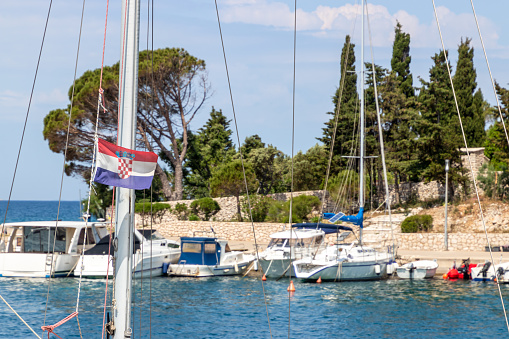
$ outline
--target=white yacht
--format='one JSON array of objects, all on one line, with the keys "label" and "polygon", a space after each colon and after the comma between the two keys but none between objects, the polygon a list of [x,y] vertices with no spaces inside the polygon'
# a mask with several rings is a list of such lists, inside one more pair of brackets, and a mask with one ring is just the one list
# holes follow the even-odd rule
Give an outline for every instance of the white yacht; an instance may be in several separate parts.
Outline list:
[{"label": "white yacht", "polygon": [[[3,225],[7,234],[0,244],[0,276],[7,277],[40,277],[44,278],[68,276],[72,274],[81,252],[93,246],[108,233],[106,224],[101,222],[51,221],[37,221],[33,222],[23,222],[7,223]],[[86,243],[84,245],[85,232],[87,232]]]},{"label": "white yacht", "polygon": [[170,276],[203,277],[237,275],[246,273],[255,259],[254,255],[245,254],[240,251],[231,251],[226,240],[209,237],[181,237],[181,254],[178,263],[166,265],[164,271]]},{"label": "white yacht", "polygon": [[328,246],[325,250],[318,253],[314,258],[310,257],[292,262],[296,278],[307,280],[318,280],[320,277],[322,281],[349,281],[372,280],[383,279],[387,277],[387,266],[393,264],[393,255],[390,253],[379,252],[372,248],[367,246],[359,245],[357,242],[349,243],[345,243]]},{"label": "white yacht", "polygon": [[[156,230],[144,229],[134,231],[135,237],[132,262],[133,268],[133,273],[135,278],[163,275],[163,264],[168,263],[177,263],[180,256],[180,246],[177,241],[166,239],[159,234]],[[86,278],[105,278],[107,274],[112,277],[114,272],[113,265],[113,250],[110,248],[110,235],[109,234],[104,237],[93,247],[85,251],[84,255],[80,257],[74,273],[75,276],[82,276]],[[114,233],[111,238],[114,239]]]}]

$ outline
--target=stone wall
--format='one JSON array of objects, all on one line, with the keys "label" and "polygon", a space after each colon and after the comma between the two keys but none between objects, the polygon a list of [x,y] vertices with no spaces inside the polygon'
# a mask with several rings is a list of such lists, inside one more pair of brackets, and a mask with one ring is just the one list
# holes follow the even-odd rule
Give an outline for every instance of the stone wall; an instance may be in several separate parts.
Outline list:
[{"label": "stone wall", "polygon": [[[406,250],[440,251],[443,251],[445,247],[443,233],[412,233],[402,234],[403,233],[395,235],[399,245],[399,249]],[[484,251],[487,244],[485,235],[480,233],[452,233],[448,235],[448,249],[451,251]],[[509,245],[509,233],[487,233],[492,247]]]},{"label": "stone wall", "polygon": [[[245,222],[217,222],[195,221],[173,221],[153,225],[162,235],[168,238],[175,238],[185,236],[212,236],[211,227],[213,228],[216,237],[224,238],[233,241],[244,241],[254,243],[253,228],[251,223]],[[411,250],[440,251],[444,250],[444,233],[401,233],[395,232],[394,236],[397,245],[403,250]],[[487,245],[485,235],[481,233],[452,233],[448,235],[449,250],[454,251],[484,251]],[[280,223],[254,223],[254,227],[258,244],[266,245],[270,240],[270,235],[276,232],[283,230],[284,225]],[[509,245],[509,233],[490,233],[488,235],[492,246],[496,246]],[[384,245],[388,245],[391,240],[390,232],[386,232],[377,236],[378,240],[383,241]],[[328,235],[328,242],[334,241],[336,235]],[[355,237],[349,237],[347,241],[353,241]],[[370,234],[366,234],[366,240],[370,238]],[[142,227],[138,223],[136,227]]]},{"label": "stone wall", "polygon": [[[408,182],[400,183],[399,190],[400,202],[405,203],[413,199],[420,201],[427,201],[441,199],[445,199],[445,182],[432,181],[427,183],[423,182]],[[470,181],[470,193],[474,195],[473,183],[470,168],[470,163],[471,163],[474,176],[476,179],[480,169],[485,163],[489,162],[489,158],[484,155],[484,148],[469,148],[470,160],[469,162],[466,150],[465,148],[460,148],[462,165],[467,171],[467,176]],[[394,204],[398,203],[398,196],[394,185],[389,185],[391,199],[391,203]],[[482,195],[482,190],[478,187],[481,193]]]}]

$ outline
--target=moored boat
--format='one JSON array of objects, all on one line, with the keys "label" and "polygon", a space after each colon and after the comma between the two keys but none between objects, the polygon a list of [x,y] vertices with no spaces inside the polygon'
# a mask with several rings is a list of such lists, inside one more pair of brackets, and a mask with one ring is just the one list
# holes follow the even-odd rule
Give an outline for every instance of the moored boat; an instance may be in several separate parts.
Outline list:
[{"label": "moored boat", "polygon": [[223,276],[245,274],[255,259],[254,255],[245,254],[241,251],[232,251],[229,246],[226,240],[210,237],[181,237],[181,253],[180,258],[177,264],[164,264],[163,272],[171,276],[200,277]]},{"label": "moored boat", "polygon": [[404,279],[426,279],[433,278],[436,273],[438,267],[438,263],[436,261],[428,260],[420,260],[418,261],[411,262],[397,268],[396,271],[399,278]]},{"label": "moored boat", "polygon": [[317,228],[315,223],[313,228],[305,228],[301,229],[294,227],[290,230],[286,230],[274,233],[270,235],[271,239],[266,249],[259,254],[259,263],[263,272],[267,278],[279,278],[285,276],[295,276],[292,265],[292,261],[305,258],[310,256],[316,254],[320,247],[323,246],[325,233],[323,230]]},{"label": "moored boat", "polygon": [[[69,276],[75,267],[81,252],[93,246],[108,233],[106,224],[101,222],[51,221],[36,221],[29,222],[5,223],[5,228],[8,232],[7,240],[1,244],[0,261],[0,276],[7,277],[36,277],[43,278]],[[85,231],[87,236],[85,244]]]},{"label": "moored boat", "polygon": [[[156,230],[143,229],[134,231],[135,240],[134,242],[132,263],[133,267],[133,273],[135,278],[163,275],[163,263],[177,263],[180,256],[179,242],[163,238]],[[85,251],[84,255],[80,257],[74,273],[77,277],[81,275],[86,278],[105,278],[107,274],[111,277],[114,271],[113,266],[113,251],[110,247],[111,243],[109,234],[100,240],[95,246]],[[110,238],[114,239],[114,233]]]}]

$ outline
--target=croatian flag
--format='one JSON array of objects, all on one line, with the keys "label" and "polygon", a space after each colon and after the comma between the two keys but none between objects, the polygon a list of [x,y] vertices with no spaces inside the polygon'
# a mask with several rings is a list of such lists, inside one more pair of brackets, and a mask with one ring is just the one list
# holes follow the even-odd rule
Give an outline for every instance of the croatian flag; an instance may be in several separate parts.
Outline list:
[{"label": "croatian flag", "polygon": [[155,153],[151,152],[136,151],[121,147],[98,138],[97,164],[94,177],[94,181],[103,184],[117,187],[121,187],[140,190],[150,188],[157,163],[158,157]]}]

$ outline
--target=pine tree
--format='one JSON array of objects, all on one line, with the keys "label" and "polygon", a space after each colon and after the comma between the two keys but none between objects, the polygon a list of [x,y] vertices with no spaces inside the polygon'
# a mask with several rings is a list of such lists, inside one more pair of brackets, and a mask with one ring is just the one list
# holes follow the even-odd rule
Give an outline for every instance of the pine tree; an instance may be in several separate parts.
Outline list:
[{"label": "pine tree", "polygon": [[[485,125],[484,114],[486,107],[482,94],[480,90],[475,91],[477,86],[476,79],[476,71],[473,64],[474,50],[470,45],[471,39],[467,38],[463,42],[463,38],[458,48],[458,61],[455,74],[454,73],[453,81],[459,108],[465,132],[468,147],[476,147],[481,146],[485,137],[485,133],[484,129]],[[457,133],[461,133],[458,127]]]},{"label": "pine tree", "polygon": [[[346,162],[341,156],[349,153],[353,141],[352,137],[355,124],[358,98],[357,89],[357,75],[355,71],[355,58],[354,49],[355,45],[350,42],[350,36],[346,35],[345,42],[342,50],[341,59],[341,73],[340,86],[336,91],[332,99],[334,106],[334,112],[327,112],[333,117],[324,125],[322,138],[316,138],[326,146],[328,152],[331,146],[334,130],[336,127],[336,136],[334,144],[333,157],[333,164],[337,167],[331,172],[337,172],[340,165]],[[336,112],[338,114],[337,129],[335,123]],[[340,106],[338,108],[339,102],[341,96]]]},{"label": "pine tree", "polygon": [[395,30],[395,37],[393,47],[393,52],[391,62],[392,71],[396,73],[401,91],[407,98],[414,96],[413,82],[413,78],[410,72],[410,64],[411,60],[410,51],[410,34],[402,32],[402,26],[398,21]]},{"label": "pine tree", "polygon": [[230,121],[223,114],[221,110],[217,111],[213,106],[210,116],[204,126],[199,129],[197,133],[188,132],[189,146],[186,162],[185,175],[186,193],[194,198],[198,198],[208,196],[208,182],[214,169],[222,164],[231,160],[235,152],[231,138],[232,132],[230,128]]}]

